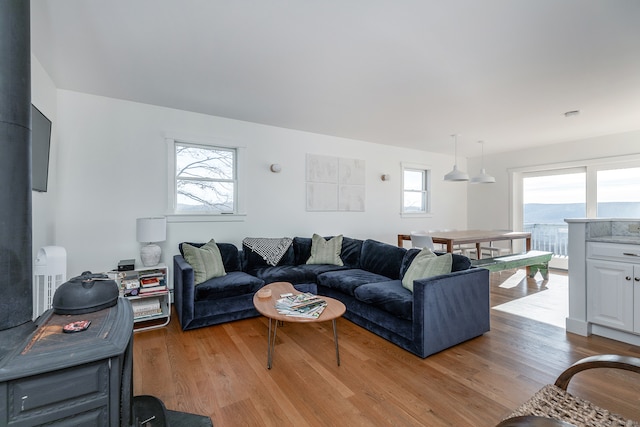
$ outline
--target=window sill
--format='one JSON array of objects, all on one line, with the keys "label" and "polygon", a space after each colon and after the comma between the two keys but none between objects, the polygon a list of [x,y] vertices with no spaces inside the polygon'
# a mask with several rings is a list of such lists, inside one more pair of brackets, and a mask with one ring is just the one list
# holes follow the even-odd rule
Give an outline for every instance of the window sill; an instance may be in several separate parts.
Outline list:
[{"label": "window sill", "polygon": [[413,213],[405,213],[401,212],[400,214],[401,218],[430,218],[434,216],[431,212]]},{"label": "window sill", "polygon": [[166,217],[168,223],[178,223],[201,222],[241,222],[245,221],[246,213],[220,214],[204,214],[200,213],[196,214],[190,214],[167,214]]}]

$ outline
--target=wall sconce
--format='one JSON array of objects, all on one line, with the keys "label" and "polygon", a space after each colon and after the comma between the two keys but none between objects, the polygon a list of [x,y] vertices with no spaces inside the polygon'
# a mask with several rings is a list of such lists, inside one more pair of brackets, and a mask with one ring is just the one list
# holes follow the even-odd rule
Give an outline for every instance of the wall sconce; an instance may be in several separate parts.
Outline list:
[{"label": "wall sconce", "polygon": [[280,173],[281,171],[281,165],[275,163],[270,165],[270,171],[274,173]]},{"label": "wall sconce", "polygon": [[388,174],[382,174],[381,176],[381,180],[384,181],[389,181],[390,179],[390,175]]}]

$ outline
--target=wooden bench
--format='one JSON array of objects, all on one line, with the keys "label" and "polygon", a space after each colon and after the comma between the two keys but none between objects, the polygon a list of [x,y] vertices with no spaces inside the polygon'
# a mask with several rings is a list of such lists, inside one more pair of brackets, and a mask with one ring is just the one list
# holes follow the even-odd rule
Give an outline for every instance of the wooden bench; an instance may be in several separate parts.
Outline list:
[{"label": "wooden bench", "polygon": [[539,270],[544,279],[548,279],[548,264],[552,256],[552,252],[538,251],[528,251],[528,252],[491,258],[485,258],[478,260],[471,260],[471,264],[476,267],[484,268],[490,271],[498,271],[523,267],[527,267],[527,273],[532,279]]}]

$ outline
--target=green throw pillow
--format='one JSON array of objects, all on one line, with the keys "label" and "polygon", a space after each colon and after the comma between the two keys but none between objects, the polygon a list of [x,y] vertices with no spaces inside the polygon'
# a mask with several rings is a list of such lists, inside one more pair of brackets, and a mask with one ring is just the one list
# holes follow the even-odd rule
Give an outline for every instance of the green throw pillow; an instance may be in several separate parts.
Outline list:
[{"label": "green throw pillow", "polygon": [[185,261],[190,264],[194,271],[194,285],[197,285],[215,277],[220,277],[226,275],[220,251],[213,238],[207,243],[199,248],[193,246],[186,243],[182,245]]},{"label": "green throw pillow", "polygon": [[305,264],[328,264],[342,266],[344,265],[340,257],[340,253],[342,248],[343,235],[336,236],[327,241],[321,236],[314,234],[312,238],[311,255]]},{"label": "green throw pillow", "polygon": [[450,252],[443,255],[438,256],[429,249],[425,248],[418,253],[411,263],[402,280],[402,286],[413,292],[414,279],[415,280],[426,278],[449,273],[451,272],[452,264],[452,256]]}]

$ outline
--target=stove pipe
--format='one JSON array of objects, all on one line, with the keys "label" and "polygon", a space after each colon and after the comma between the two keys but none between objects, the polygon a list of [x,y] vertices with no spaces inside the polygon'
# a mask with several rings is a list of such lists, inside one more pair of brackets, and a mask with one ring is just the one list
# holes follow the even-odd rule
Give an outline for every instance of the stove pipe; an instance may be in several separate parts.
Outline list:
[{"label": "stove pipe", "polygon": [[22,0],[2,0],[0,4],[0,58],[3,58],[0,73],[0,332],[32,321],[32,258],[31,179],[31,110],[30,33],[30,2]]}]

